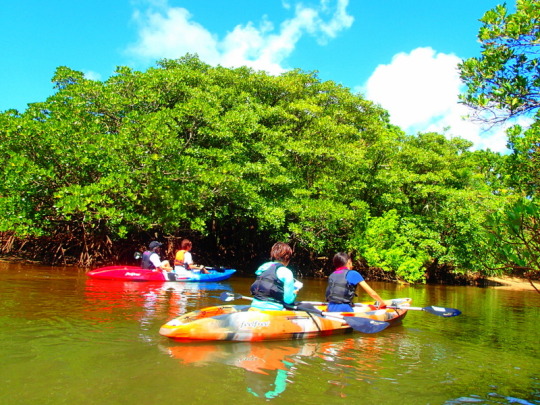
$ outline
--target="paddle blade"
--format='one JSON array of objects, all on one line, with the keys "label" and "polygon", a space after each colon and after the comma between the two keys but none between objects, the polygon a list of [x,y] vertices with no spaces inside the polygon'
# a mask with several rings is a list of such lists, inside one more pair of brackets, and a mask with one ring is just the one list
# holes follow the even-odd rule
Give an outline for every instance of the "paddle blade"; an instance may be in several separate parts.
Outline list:
[{"label": "paddle blade", "polygon": [[242,298],[242,295],[228,292],[223,292],[219,297],[221,301],[227,302]]},{"label": "paddle blade", "polygon": [[461,311],[457,309],[451,308],[442,307],[434,306],[427,306],[429,307],[424,307],[423,310],[430,313],[438,316],[447,317],[452,317],[457,316],[461,314]]},{"label": "paddle blade", "polygon": [[344,321],[355,330],[364,333],[376,333],[382,331],[390,325],[388,322],[374,320],[366,318],[356,317],[343,317]]}]

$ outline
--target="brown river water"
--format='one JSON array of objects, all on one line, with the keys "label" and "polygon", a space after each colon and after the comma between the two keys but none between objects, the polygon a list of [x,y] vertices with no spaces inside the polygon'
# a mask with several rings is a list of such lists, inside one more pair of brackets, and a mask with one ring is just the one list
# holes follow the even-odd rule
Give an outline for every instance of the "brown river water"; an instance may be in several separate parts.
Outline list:
[{"label": "brown river water", "polygon": [[[494,287],[430,286],[403,286],[387,283],[369,283],[385,298],[412,297],[414,307],[437,305],[461,309],[462,315],[452,318],[444,318],[420,311],[410,311],[401,326],[392,327],[373,335],[357,333],[299,341],[248,343],[233,342],[179,343],[158,335],[160,326],[181,313],[220,303],[219,295],[226,291],[248,295],[252,278],[235,277],[220,283],[145,283],[90,280],[82,270],[0,262],[0,404],[257,404],[400,404],[540,404],[540,294],[533,291],[509,291]],[[318,301],[324,297],[325,281],[306,279],[298,300]]]}]

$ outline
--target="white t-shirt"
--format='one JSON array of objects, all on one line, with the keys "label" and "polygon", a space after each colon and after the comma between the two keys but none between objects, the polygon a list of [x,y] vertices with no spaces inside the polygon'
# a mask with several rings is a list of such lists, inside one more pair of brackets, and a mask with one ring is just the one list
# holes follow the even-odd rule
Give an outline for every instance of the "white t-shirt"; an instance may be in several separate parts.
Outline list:
[{"label": "white t-shirt", "polygon": [[161,267],[162,263],[160,258],[158,254],[154,252],[154,253],[151,254],[149,259],[151,262],[156,268]]},{"label": "white t-shirt", "polygon": [[151,254],[149,259],[153,265],[157,268],[162,268],[166,261],[161,261],[160,256],[155,252]]},{"label": "white t-shirt", "polygon": [[[176,265],[174,269],[177,274],[180,275],[191,275],[192,273],[183,266]],[[187,252],[184,252],[183,262],[189,264],[187,265],[192,265],[193,261],[192,256],[190,252],[186,251]]]},{"label": "white t-shirt", "polygon": [[192,256],[190,252],[186,251],[184,254],[184,263],[188,263],[186,264],[191,265],[193,264],[193,261]]}]

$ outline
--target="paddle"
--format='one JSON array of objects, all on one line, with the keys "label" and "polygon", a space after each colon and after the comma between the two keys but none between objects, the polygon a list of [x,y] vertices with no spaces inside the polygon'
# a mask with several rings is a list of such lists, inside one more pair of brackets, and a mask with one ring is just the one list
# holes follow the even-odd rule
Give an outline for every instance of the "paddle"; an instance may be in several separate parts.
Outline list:
[{"label": "paddle", "polygon": [[[400,306],[386,306],[386,308],[398,309],[407,310],[413,310],[424,311],[429,313],[435,315],[443,317],[452,317],[460,315],[461,311],[457,309],[453,308],[444,307],[436,306],[418,307]],[[323,305],[326,303],[318,302],[313,302],[303,302],[312,305]],[[361,307],[367,305],[365,304],[358,303],[353,305],[356,306]]]},{"label": "paddle", "polygon": [[[364,333],[377,333],[389,326],[389,322],[378,321],[366,318],[347,316],[321,311],[309,304],[304,303],[300,305],[285,305],[286,309],[305,311],[303,312],[312,313],[322,317],[338,319],[346,323],[355,330]],[[224,292],[220,296],[220,300],[227,302],[239,299],[253,300],[253,298],[234,293]]]},{"label": "paddle", "polygon": [[386,307],[389,308],[404,309],[413,310],[417,310],[424,311],[430,313],[434,315],[445,317],[452,317],[460,315],[461,311],[457,309],[444,307],[435,306],[419,307],[408,307],[390,306]]},{"label": "paddle", "polygon": [[226,269],[225,267],[221,266],[214,267],[210,267],[204,266],[205,269],[222,273],[224,273]]}]

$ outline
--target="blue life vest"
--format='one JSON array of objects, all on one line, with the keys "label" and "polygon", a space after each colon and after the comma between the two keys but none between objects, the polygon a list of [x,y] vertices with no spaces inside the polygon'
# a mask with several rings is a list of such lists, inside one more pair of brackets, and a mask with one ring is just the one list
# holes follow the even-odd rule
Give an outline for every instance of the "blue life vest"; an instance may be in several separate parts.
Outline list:
[{"label": "blue life vest", "polygon": [[257,277],[255,281],[251,286],[250,290],[255,299],[262,301],[271,301],[284,304],[284,284],[277,276],[276,272],[281,267],[285,267],[280,263],[273,263],[270,267]]},{"label": "blue life vest", "polygon": [[356,285],[348,282],[346,278],[347,274],[350,270],[345,271],[334,272],[329,276],[327,289],[326,290],[326,298],[327,302],[334,303],[338,303],[351,304],[355,295]]}]

